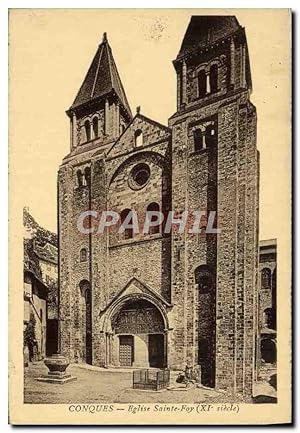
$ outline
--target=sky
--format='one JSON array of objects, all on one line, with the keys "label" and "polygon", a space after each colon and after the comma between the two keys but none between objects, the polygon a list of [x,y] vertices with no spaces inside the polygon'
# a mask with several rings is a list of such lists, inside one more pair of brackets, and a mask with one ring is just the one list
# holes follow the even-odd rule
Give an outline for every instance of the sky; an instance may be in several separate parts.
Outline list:
[{"label": "sky", "polygon": [[10,200],[18,202],[20,209],[26,205],[39,224],[53,231],[57,231],[57,172],[62,159],[69,151],[69,120],[65,113],[73,101],[93,58],[104,32],[106,32],[123,85],[133,113],[139,105],[143,114],[164,124],[175,111],[176,103],[176,75],[172,63],[178,52],[191,15],[224,14],[236,15],[239,22],[246,30],[251,66],[253,89],[251,100],[257,108],[258,123],[257,146],[260,152],[260,239],[279,238],[289,232],[290,220],[290,83],[289,16],[287,10],[261,9],[216,10],[168,9],[155,10],[45,9],[20,9],[10,11],[10,39],[9,128],[10,148],[9,153],[10,171],[13,175],[10,185],[11,191]]}]

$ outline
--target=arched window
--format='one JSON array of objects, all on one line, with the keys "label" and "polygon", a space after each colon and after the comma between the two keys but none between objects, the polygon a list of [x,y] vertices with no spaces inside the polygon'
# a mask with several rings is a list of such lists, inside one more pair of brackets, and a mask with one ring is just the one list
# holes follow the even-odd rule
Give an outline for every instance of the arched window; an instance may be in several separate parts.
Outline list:
[{"label": "arched window", "polygon": [[261,357],[264,362],[267,363],[275,364],[276,362],[277,355],[276,344],[272,339],[268,338],[265,338],[261,340]]},{"label": "arched window", "polygon": [[209,81],[210,83],[210,92],[212,93],[217,92],[218,88],[218,69],[217,65],[212,65],[210,69]]},{"label": "arched window", "polygon": [[269,329],[276,330],[276,309],[272,307],[273,308],[266,308],[263,313],[263,326]]},{"label": "arched window", "polygon": [[[130,217],[131,213],[132,213],[130,209],[124,209],[121,213],[120,218],[121,216],[121,224],[123,224],[126,218],[126,224],[133,224],[132,217]],[[133,238],[133,228],[131,227],[126,227],[124,231],[124,237],[125,239],[129,239]]]},{"label": "arched window", "polygon": [[212,275],[207,265],[203,265],[198,267],[197,267],[195,271],[195,282],[198,286],[199,294],[206,294],[210,292],[213,285],[213,280]]},{"label": "arched window", "polygon": [[86,292],[89,291],[90,291],[90,284],[88,280],[83,280],[81,281],[80,281],[79,285],[82,297],[85,299],[86,299]]},{"label": "arched window", "polygon": [[201,70],[198,74],[198,97],[200,98],[205,96],[207,91],[207,86],[206,75],[204,70]]},{"label": "arched window", "polygon": [[[147,213],[150,212],[159,212],[160,210],[159,204],[155,202],[152,203],[147,206]],[[160,225],[156,225],[154,226],[150,226],[149,229],[149,234],[153,234],[161,232],[160,231]],[[156,221],[157,219],[157,218],[154,214],[153,216],[153,220]],[[152,221],[151,214],[149,216],[150,221]]]},{"label": "arched window", "polygon": [[266,308],[263,313],[263,325],[267,328],[273,329],[272,328],[273,316],[273,312],[272,308]]},{"label": "arched window", "polygon": [[201,236],[206,235],[207,226],[205,225],[201,225],[199,229],[199,235]]},{"label": "arched window", "polygon": [[264,289],[271,289],[271,270],[268,268],[263,268],[261,272],[261,288]]},{"label": "arched window", "polygon": [[86,120],[84,123],[85,132],[86,140],[86,141],[90,141],[91,137],[91,129],[89,120]]},{"label": "arched window", "polygon": [[91,172],[90,167],[86,167],[84,171],[85,183],[85,185],[90,185],[91,176]]},{"label": "arched window", "polygon": [[81,170],[77,170],[77,186],[79,187],[83,186],[83,175]]},{"label": "arched window", "polygon": [[98,117],[94,117],[92,122],[93,128],[93,137],[96,138],[98,137],[99,133],[98,121]]},{"label": "arched window", "polygon": [[86,262],[87,260],[87,250],[86,248],[82,248],[80,251],[80,262]]},{"label": "arched window", "polygon": [[136,130],[135,133],[135,146],[138,147],[143,145],[143,134],[141,130]]},{"label": "arched window", "polygon": [[193,131],[194,143],[194,149],[195,151],[199,151],[205,148],[205,143],[204,143],[202,131],[199,129],[197,129]]},{"label": "arched window", "polygon": [[206,147],[211,147],[215,144],[216,140],[216,134],[215,127],[212,125],[208,125],[205,132],[205,141]]},{"label": "arched window", "polygon": [[91,300],[91,297],[90,290],[86,290],[85,293],[85,300],[87,305],[90,304]]}]

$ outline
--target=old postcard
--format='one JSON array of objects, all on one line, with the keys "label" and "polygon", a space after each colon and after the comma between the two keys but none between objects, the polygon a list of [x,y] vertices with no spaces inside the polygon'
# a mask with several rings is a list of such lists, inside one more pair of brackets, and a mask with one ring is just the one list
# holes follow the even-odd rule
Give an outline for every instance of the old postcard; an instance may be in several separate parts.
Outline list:
[{"label": "old postcard", "polygon": [[291,423],[291,12],[287,9],[169,9],[11,9],[9,14],[10,236],[10,408],[11,424],[268,424]]}]

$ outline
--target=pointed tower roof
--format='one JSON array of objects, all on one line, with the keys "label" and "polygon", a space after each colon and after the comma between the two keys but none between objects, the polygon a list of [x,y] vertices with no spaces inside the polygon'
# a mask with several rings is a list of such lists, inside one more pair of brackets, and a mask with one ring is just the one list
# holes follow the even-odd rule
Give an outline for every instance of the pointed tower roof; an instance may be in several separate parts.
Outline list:
[{"label": "pointed tower roof", "polygon": [[242,28],[241,27],[235,16],[212,16],[192,16],[184,37],[177,59],[179,59],[183,57],[196,49],[203,48],[231,35]]},{"label": "pointed tower roof", "polygon": [[106,33],[104,33],[102,42],[99,46],[84,80],[72,105],[69,110],[73,110],[78,107],[89,103],[111,93],[115,93],[119,100],[130,117],[132,118],[132,114],[130,108],[118,71],[113,57],[111,48],[108,42]]}]

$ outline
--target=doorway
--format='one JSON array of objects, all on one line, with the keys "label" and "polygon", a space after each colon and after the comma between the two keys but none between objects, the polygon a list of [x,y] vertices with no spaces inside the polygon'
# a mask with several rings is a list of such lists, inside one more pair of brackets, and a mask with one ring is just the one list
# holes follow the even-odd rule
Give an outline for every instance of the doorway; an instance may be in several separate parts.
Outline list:
[{"label": "doorway", "polygon": [[164,335],[162,334],[149,334],[149,363],[150,367],[162,368],[164,365]]},{"label": "doorway", "polygon": [[125,335],[123,336],[119,336],[119,360],[120,366],[132,366],[134,359],[133,355],[134,351],[134,343],[133,336],[131,335]]}]

